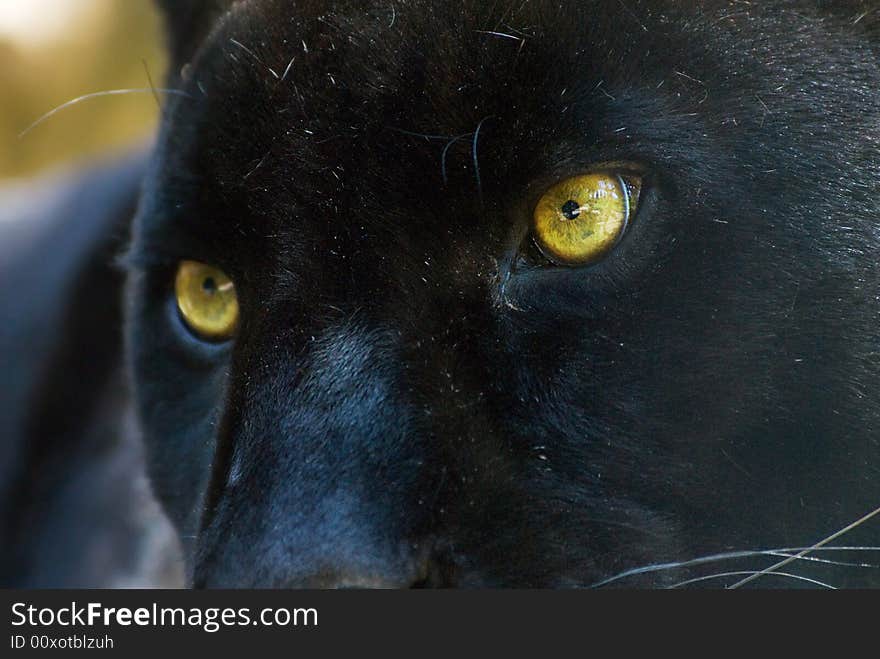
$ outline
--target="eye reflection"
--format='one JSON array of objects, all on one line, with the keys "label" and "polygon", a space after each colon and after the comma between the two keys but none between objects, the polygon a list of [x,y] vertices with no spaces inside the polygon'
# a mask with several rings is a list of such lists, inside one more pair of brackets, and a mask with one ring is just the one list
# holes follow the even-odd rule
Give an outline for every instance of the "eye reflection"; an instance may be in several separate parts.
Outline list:
[{"label": "eye reflection", "polygon": [[188,327],[201,338],[212,341],[222,341],[231,338],[237,328],[239,312],[239,306],[234,284],[228,276],[217,268],[200,262],[185,260],[179,264],[175,280],[175,292],[178,310]]},{"label": "eye reflection", "polygon": [[630,177],[625,181],[620,174],[603,172],[586,174],[564,180],[550,188],[541,198],[535,208],[533,219],[533,231],[536,243],[547,258],[560,265],[577,266],[593,263],[606,256],[624,234],[631,217],[635,212],[642,181],[636,177]]}]

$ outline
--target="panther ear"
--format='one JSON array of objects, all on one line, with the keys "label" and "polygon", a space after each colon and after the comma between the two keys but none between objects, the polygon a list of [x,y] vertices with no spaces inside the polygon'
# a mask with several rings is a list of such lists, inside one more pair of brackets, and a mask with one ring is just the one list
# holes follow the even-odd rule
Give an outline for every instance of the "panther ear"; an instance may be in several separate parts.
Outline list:
[{"label": "panther ear", "polygon": [[178,66],[187,63],[211,29],[218,17],[237,0],[156,0],[163,15],[164,13],[171,58],[173,65],[172,71]]}]

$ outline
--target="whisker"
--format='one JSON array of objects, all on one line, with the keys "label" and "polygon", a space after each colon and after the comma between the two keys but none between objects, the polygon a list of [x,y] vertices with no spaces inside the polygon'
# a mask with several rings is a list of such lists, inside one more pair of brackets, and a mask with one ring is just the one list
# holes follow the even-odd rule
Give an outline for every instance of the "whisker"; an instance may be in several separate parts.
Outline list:
[{"label": "whisker", "polygon": [[483,125],[490,117],[484,117],[478,124],[473,134],[472,154],[474,163],[476,183],[481,204],[483,203],[483,197],[482,182],[478,160],[478,143],[480,131]]},{"label": "whisker", "polygon": [[806,582],[833,590],[838,589],[834,586],[811,578],[789,573],[774,571],[769,572],[765,571],[758,572],[752,571],[735,571],[715,574],[689,579],[667,587],[670,589],[674,589],[695,583],[721,578],[736,576],[761,574],[761,573],[775,576],[779,576]]},{"label": "whisker", "polygon": [[152,94],[156,103],[157,107],[161,113],[162,109],[160,98],[156,92],[156,88],[149,70],[149,66],[146,59],[142,59],[142,63],[147,80]]},{"label": "whisker", "polygon": [[[845,552],[866,551],[876,551],[880,552],[880,546],[824,546],[822,547],[816,547],[814,551],[841,551]],[[809,548],[803,547],[797,548],[789,548],[769,550],[765,550],[761,553],[767,554],[771,551],[778,552],[798,552]],[[805,558],[804,556],[800,556],[799,559]]]},{"label": "whisker", "polygon": [[[590,585],[589,588],[597,588],[634,576],[651,573],[678,569],[720,561],[771,555],[783,555],[790,556],[811,548],[807,547],[796,547],[792,548],[783,548],[756,550],[743,550],[709,555],[683,561],[653,564],[627,570]],[[880,552],[880,546],[831,546],[827,546],[812,548],[813,551],[822,551],[826,552],[837,551],[851,552],[864,551],[871,551]],[[804,559],[804,556],[798,556],[798,560]]]},{"label": "whisker", "polygon": [[[855,563],[851,562],[837,561],[810,556],[804,556],[798,557],[798,560],[847,567],[854,567],[874,569],[880,569],[880,565],[865,563]],[[783,557],[790,557],[795,555],[791,553],[782,551],[773,551],[769,552],[765,555]]]},{"label": "whisker", "polygon": [[758,555],[763,555],[764,551],[750,551],[744,550],[712,555],[697,558],[684,561],[653,564],[627,570],[590,585],[589,588],[598,588],[623,579],[633,576],[687,567],[725,560],[752,557]]},{"label": "whisker", "polygon": [[734,589],[761,577],[762,575],[776,570],[782,567],[827,544],[842,536],[880,514],[880,506],[878,508],[840,530],[820,541],[813,546],[785,559],[730,586],[729,589]]},{"label": "whisker", "polygon": [[75,98],[60,105],[41,116],[20,133],[17,138],[21,139],[34,129],[61,111],[85,101],[96,98],[107,96],[115,96],[133,94],[141,94],[145,93],[156,94],[176,95],[188,98],[194,98],[189,94],[181,90],[174,89],[154,88],[135,88],[131,89],[118,89],[92,93]]},{"label": "whisker", "polygon": [[454,137],[447,143],[442,152],[441,159],[441,172],[444,185],[448,185],[447,166],[447,156],[450,148],[455,144],[466,137],[470,137],[472,134],[465,134]]}]

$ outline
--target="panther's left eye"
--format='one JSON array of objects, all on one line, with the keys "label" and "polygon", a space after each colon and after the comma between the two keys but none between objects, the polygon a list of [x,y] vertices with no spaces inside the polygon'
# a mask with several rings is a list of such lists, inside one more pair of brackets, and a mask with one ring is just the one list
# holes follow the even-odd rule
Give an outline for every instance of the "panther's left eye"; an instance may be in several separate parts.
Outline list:
[{"label": "panther's left eye", "polygon": [[580,266],[593,263],[605,257],[624,234],[631,218],[635,214],[641,188],[641,177],[608,172],[583,174],[564,180],[547,190],[536,205],[533,218],[533,234],[537,245],[545,256],[557,265]]},{"label": "panther's left eye", "polygon": [[232,337],[237,327],[239,314],[239,306],[234,284],[230,278],[220,269],[197,261],[183,260],[178,267],[175,280],[175,292],[178,310],[188,327],[201,338],[211,341],[224,341]]}]

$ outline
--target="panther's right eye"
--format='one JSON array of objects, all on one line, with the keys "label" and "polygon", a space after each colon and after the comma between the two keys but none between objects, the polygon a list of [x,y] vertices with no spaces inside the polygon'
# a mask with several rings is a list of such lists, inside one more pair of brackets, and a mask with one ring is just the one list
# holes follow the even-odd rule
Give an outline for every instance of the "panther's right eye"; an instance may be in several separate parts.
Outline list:
[{"label": "panther's right eye", "polygon": [[535,208],[533,220],[534,239],[544,256],[557,265],[574,267],[592,264],[604,258],[620,240],[636,211],[643,181],[639,175],[626,175],[613,171],[599,171],[569,178],[558,183],[545,192]]},{"label": "panther's right eye", "polygon": [[197,261],[183,260],[178,267],[175,280],[175,292],[178,310],[187,326],[198,336],[209,341],[224,341],[231,338],[238,326],[239,308],[234,282],[220,269]]}]

